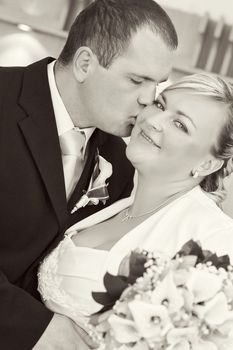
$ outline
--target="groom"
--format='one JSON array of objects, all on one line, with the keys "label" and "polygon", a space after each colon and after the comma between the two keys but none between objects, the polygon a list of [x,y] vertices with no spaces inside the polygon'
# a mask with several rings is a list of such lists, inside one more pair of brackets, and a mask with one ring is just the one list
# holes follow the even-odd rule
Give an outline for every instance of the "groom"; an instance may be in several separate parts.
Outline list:
[{"label": "groom", "polygon": [[[37,289],[37,273],[38,265],[63,237],[65,230],[74,223],[103,208],[105,204],[88,205],[71,214],[73,208],[87,188],[95,166],[97,150],[102,157],[113,165],[113,174],[108,180],[109,197],[106,206],[129,195],[132,189],[134,169],[125,157],[125,145],[120,137],[129,135],[139,112],[146,106],[153,103],[157,84],[167,79],[171,67],[172,55],[177,45],[177,38],[175,30],[168,16],[153,0],[96,0],[78,16],[71,29],[66,44],[57,61],[50,57],[26,67],[0,68],[0,159],[1,163],[0,180],[0,209],[1,223],[0,246],[0,348],[6,350],[49,349],[75,349],[76,330],[72,322],[64,316],[52,314],[41,302]],[[77,154],[69,155],[69,142],[75,138]],[[75,171],[69,167],[71,157],[75,156]]]}]

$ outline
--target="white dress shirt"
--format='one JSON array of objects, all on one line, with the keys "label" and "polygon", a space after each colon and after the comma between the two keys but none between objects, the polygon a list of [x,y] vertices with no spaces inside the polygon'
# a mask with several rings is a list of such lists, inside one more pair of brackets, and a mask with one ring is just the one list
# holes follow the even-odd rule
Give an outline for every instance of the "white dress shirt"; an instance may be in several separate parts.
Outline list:
[{"label": "white dress shirt", "polygon": [[[80,129],[80,133],[85,133],[85,142],[83,146],[81,155],[82,159],[86,158],[87,154],[87,148],[88,142],[94,131],[96,127],[83,128],[79,128],[78,125],[74,125],[74,124],[62,100],[57,87],[55,79],[54,70],[54,66],[56,61],[52,61],[54,62],[49,63],[47,67],[49,87],[50,88],[51,96],[55,117],[58,134],[59,137],[70,130],[74,129],[78,132]],[[72,182],[73,184],[71,189],[66,185],[66,192],[67,198],[69,198],[73,190],[79,179],[80,175],[79,173]],[[66,170],[64,167],[64,156],[62,155],[64,175]]]}]

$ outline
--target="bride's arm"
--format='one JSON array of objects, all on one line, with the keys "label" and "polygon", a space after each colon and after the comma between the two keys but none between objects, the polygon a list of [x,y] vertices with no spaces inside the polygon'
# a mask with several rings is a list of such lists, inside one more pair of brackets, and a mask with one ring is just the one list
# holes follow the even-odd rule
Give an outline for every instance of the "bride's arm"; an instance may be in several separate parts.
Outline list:
[{"label": "bride's arm", "polygon": [[53,318],[37,343],[33,348],[33,350],[53,350],[57,349],[64,350],[87,350],[94,349],[98,347],[96,343],[94,343],[87,333],[80,327],[67,317],[63,315],[58,314],[54,314]]},{"label": "bride's arm", "polygon": [[97,349],[99,345],[93,341],[87,332],[77,325],[76,326],[76,330],[79,335],[80,339],[80,348],[78,345],[77,350],[84,350]]}]

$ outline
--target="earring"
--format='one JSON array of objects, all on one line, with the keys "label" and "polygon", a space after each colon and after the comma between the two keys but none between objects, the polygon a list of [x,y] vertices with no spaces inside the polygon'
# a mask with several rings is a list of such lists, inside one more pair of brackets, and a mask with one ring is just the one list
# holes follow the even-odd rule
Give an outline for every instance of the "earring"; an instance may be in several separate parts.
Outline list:
[{"label": "earring", "polygon": [[193,178],[197,178],[199,176],[198,171],[193,172],[192,170],[192,176]]}]

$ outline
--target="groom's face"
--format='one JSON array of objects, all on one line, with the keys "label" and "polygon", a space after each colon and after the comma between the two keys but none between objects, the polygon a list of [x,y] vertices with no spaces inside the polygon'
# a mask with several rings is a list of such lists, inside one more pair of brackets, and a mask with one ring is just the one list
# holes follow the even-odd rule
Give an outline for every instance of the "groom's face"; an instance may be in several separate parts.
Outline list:
[{"label": "groom's face", "polygon": [[93,73],[85,83],[85,93],[83,97],[86,110],[86,118],[89,126],[95,126],[109,133],[119,136],[129,136],[138,114],[144,107],[153,103],[155,98],[156,88],[158,83],[166,80],[170,71],[173,52],[167,46],[161,37],[146,28],[144,28],[134,34],[127,48],[121,56],[115,58],[113,62],[109,68],[105,68],[98,64]]}]

